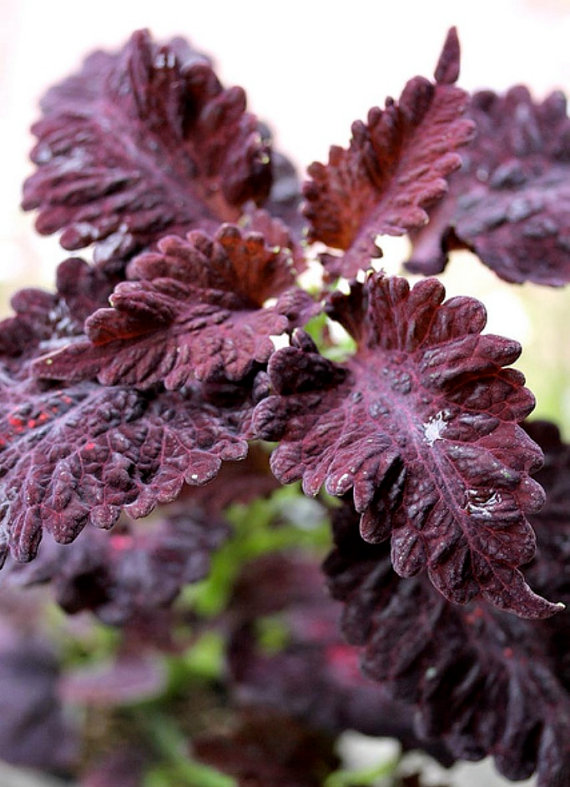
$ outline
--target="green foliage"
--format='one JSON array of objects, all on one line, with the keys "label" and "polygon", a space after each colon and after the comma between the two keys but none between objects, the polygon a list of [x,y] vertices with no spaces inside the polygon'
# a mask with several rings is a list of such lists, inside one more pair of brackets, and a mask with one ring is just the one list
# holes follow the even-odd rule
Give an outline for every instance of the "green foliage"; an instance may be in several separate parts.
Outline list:
[{"label": "green foliage", "polygon": [[371,768],[352,770],[340,769],[329,775],[324,783],[324,787],[366,787],[378,785],[385,780],[394,777],[401,758],[396,757]]},{"label": "green foliage", "polygon": [[247,505],[235,504],[228,509],[226,516],[234,527],[234,536],[214,555],[210,573],[207,578],[184,589],[182,595],[182,603],[205,617],[213,617],[221,613],[226,607],[236,579],[246,563],[267,553],[291,549],[296,549],[321,554],[330,546],[330,531],[325,510],[317,501],[302,497],[299,484],[277,490],[267,499],[259,499]]},{"label": "green foliage", "polygon": [[184,736],[173,722],[169,719],[156,714],[149,719],[153,742],[161,757],[160,763],[149,770],[144,776],[143,787],[206,787],[238,787],[235,779],[192,759],[188,752],[187,742]]}]

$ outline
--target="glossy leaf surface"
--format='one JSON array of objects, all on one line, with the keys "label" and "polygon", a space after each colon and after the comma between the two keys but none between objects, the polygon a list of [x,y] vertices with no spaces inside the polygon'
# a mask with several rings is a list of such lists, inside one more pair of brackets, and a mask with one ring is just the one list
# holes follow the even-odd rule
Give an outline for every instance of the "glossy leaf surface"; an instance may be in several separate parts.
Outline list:
[{"label": "glossy leaf surface", "polygon": [[138,31],[119,54],[96,53],[86,60],[80,73],[50,91],[44,101],[44,117],[32,128],[39,141],[31,155],[39,169],[25,183],[23,207],[38,210],[37,230],[46,235],[62,229],[61,243],[65,249],[78,249],[94,243],[97,261],[123,261],[169,232],[183,235],[194,227],[215,227],[219,222],[237,220],[241,205],[249,200],[264,201],[271,186],[271,164],[267,143],[262,139],[256,118],[245,111],[245,95],[241,88],[223,89],[207,60],[177,40],[164,47],[154,43],[147,31]]},{"label": "glossy leaf surface", "polygon": [[1,528],[4,555],[9,545],[14,558],[26,562],[35,556],[43,529],[47,529],[61,543],[71,542],[88,522],[105,529],[114,525],[122,509],[135,518],[146,516],[159,503],[170,502],[177,497],[184,483],[201,485],[215,476],[223,460],[239,460],[247,454],[247,443],[244,436],[249,420],[250,406],[242,400],[236,405],[224,408],[207,403],[198,391],[188,390],[183,394],[143,394],[123,387],[105,388],[88,382],[70,388],[45,390],[23,385],[7,385],[3,380],[3,406],[0,418],[0,474],[2,494]]},{"label": "glossy leaf surface", "polygon": [[296,345],[276,352],[269,363],[269,374],[274,393],[256,407],[255,426],[259,437],[281,441],[272,457],[272,470],[283,484],[302,478],[304,492],[314,496],[323,485],[330,494],[341,496],[352,490],[363,536],[373,542],[391,537],[393,567],[402,576],[411,576],[426,568],[433,584],[449,599],[463,604],[480,593],[494,604],[528,617],[544,617],[557,609],[532,593],[516,567],[529,561],[535,552],[535,536],[524,514],[538,509],[544,500],[542,490],[528,475],[541,465],[541,452],[517,424],[533,409],[534,401],[519,372],[503,368],[518,359],[520,345],[501,337],[481,334],[486,318],[483,306],[472,298],[453,298],[443,304],[444,288],[435,279],[420,282],[411,290],[404,279],[372,275],[366,284],[354,284],[349,295],[333,294],[328,314],[341,322],[358,343],[357,353],[344,365],[335,364],[318,355],[309,337],[298,336]]},{"label": "glossy leaf surface", "polygon": [[[87,340],[79,340],[35,363],[37,376],[70,380],[97,378],[106,385],[130,384],[144,389],[161,382],[170,390],[181,388],[193,379],[206,379],[222,376],[236,381],[245,377],[254,365],[266,362],[274,349],[270,335],[280,334],[307,320],[318,308],[309,295],[293,286],[294,279],[292,255],[288,248],[269,247],[259,233],[242,233],[234,225],[223,225],[212,239],[200,231],[191,232],[185,240],[170,235],[159,242],[159,251],[137,257],[128,268],[132,281],[119,283],[110,299],[113,308],[97,310],[86,322]],[[264,306],[265,300],[277,295],[275,306]]]}]

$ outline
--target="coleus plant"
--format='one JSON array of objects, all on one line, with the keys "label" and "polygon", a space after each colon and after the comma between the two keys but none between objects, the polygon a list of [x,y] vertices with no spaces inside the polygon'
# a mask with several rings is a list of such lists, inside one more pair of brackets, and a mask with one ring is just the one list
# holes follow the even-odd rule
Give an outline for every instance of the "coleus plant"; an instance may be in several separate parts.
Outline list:
[{"label": "coleus plant", "polygon": [[[38,167],[24,185],[24,208],[37,211],[36,228],[43,234],[58,232],[65,250],[91,249],[92,259],[71,257],[59,265],[54,293],[27,289],[13,296],[14,314],[1,324],[0,457],[2,560],[11,555],[5,575],[18,585],[49,581],[68,612],[90,609],[146,645],[175,647],[165,630],[149,633],[148,622],[171,605],[182,587],[207,575],[209,559],[230,537],[222,515],[229,504],[269,493],[274,485],[300,482],[305,495],[319,497],[332,519],[335,547],[323,566],[331,592],[343,605],[344,644],[331,634],[329,599],[315,600],[316,568],[284,554],[258,582],[266,601],[247,592],[247,570],[216,620],[227,633],[231,690],[271,717],[277,705],[288,717],[274,719],[275,732],[297,723],[330,735],[346,728],[399,736],[404,744],[425,748],[445,763],[491,755],[506,778],[519,779],[536,772],[541,787],[570,785],[570,673],[566,653],[569,540],[568,450],[552,425],[526,423],[535,401],[513,365],[522,348],[513,340],[485,333],[486,309],[471,296],[446,299],[440,281],[387,276],[378,265],[382,235],[409,235],[414,247],[407,268],[425,274],[439,273],[452,249],[468,248],[507,281],[561,285],[570,279],[570,120],[559,92],[538,103],[520,86],[501,96],[487,91],[470,96],[458,86],[459,38],[450,30],[431,80],[415,76],[401,94],[353,125],[349,148],[331,147],[328,163],[312,163],[302,190],[288,160],[272,150],[270,133],[247,109],[242,89],[222,87],[209,61],[178,38],[162,47],[142,30],[117,54],[98,52],[87,58],[80,72],[48,91],[31,158]],[[253,767],[284,784],[313,784],[337,766],[332,753],[311,759],[304,778],[296,762],[274,763],[270,734],[249,765],[237,752],[259,722],[250,718],[232,740],[195,738],[195,753],[242,782]],[[284,610],[291,644],[273,658],[256,651],[255,618]],[[356,348],[339,363],[327,324],[342,325]],[[294,593],[295,583],[312,589],[290,606],[271,585],[272,572]],[[330,712],[318,712],[309,679],[318,667]],[[319,283],[301,287],[308,261],[321,268]],[[378,693],[353,668],[357,655]],[[271,480],[263,458],[270,449]],[[164,505],[163,520],[151,512]]]}]

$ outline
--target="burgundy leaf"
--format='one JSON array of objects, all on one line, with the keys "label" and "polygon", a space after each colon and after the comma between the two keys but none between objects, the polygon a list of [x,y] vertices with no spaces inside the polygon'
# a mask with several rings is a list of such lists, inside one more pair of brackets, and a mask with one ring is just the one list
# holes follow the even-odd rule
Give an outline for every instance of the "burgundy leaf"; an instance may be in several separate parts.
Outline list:
[{"label": "burgundy leaf", "polygon": [[96,260],[125,260],[166,233],[184,234],[194,227],[215,227],[221,221],[237,220],[240,206],[249,200],[264,201],[271,185],[271,166],[268,146],[261,137],[255,117],[245,112],[245,96],[241,88],[223,89],[207,61],[177,41],[165,46],[157,46],[146,31],[138,31],[119,54],[97,53],[86,60],[80,73],[48,93],[44,105],[45,116],[32,128],[39,140],[31,156],[39,169],[25,182],[23,208],[40,210],[36,226],[43,235],[62,230],[61,243],[65,249],[78,249],[94,243]]},{"label": "burgundy leaf", "polygon": [[[189,233],[187,241],[171,235],[159,241],[159,252],[142,255],[131,263],[128,275],[136,281],[120,283],[110,298],[113,308],[101,309],[86,321],[87,340],[81,340],[35,362],[37,376],[70,380],[97,378],[105,385],[130,384],[146,388],[162,381],[168,390],[178,389],[193,379],[205,379],[223,376],[231,380],[242,380],[256,364],[265,363],[274,350],[270,335],[280,334],[307,320],[319,308],[306,293],[293,287],[292,253],[285,247],[269,248],[259,233],[242,233],[234,225],[223,225],[212,240],[200,231]],[[278,296],[275,305],[264,307],[264,303],[270,296]]]},{"label": "burgundy leaf", "polygon": [[38,354],[60,346],[83,332],[83,324],[86,318],[99,308],[107,303],[114,283],[104,272],[90,266],[80,258],[70,258],[58,265],[56,294],[37,289],[25,289],[15,293],[10,302],[16,314],[0,322],[0,353],[13,373],[27,373],[26,361],[32,359]]},{"label": "burgundy leaf", "polygon": [[272,470],[283,484],[302,478],[304,492],[314,496],[323,484],[330,494],[341,496],[353,489],[354,503],[361,516],[360,530],[368,541],[381,541],[391,534],[393,567],[402,576],[411,576],[427,568],[430,579],[446,598],[462,604],[480,594],[494,604],[528,617],[550,616],[558,608],[532,593],[517,567],[531,560],[535,550],[535,535],[523,514],[537,510],[543,502],[542,488],[528,476],[540,466],[542,453],[517,424],[533,409],[534,401],[520,373],[504,367],[519,358],[519,344],[495,335],[480,335],[487,319],[482,305],[472,298],[453,298],[443,304],[444,287],[433,278],[419,283],[410,291],[407,280],[375,274],[364,284],[354,284],[349,295],[333,293],[328,310],[358,342],[358,352],[344,365],[335,364],[318,355],[308,337],[297,338],[293,345],[274,354],[268,368],[274,393],[257,406],[254,418],[255,433],[264,439],[281,441],[272,457]]},{"label": "burgundy leaf", "polygon": [[2,492],[1,526],[4,556],[9,545],[16,560],[26,562],[34,557],[44,528],[52,533],[57,542],[71,542],[88,522],[104,529],[114,525],[122,509],[135,518],[146,516],[158,503],[170,502],[177,497],[184,483],[203,484],[215,476],[223,460],[239,460],[247,454],[246,434],[250,417],[250,405],[242,397],[234,405],[223,407],[207,403],[198,391],[188,389],[183,393],[141,393],[121,387],[108,389],[89,382],[65,389],[43,389],[3,379],[3,402],[0,414],[0,473]]},{"label": "burgundy leaf", "polygon": [[267,787],[272,784],[281,787],[321,787],[327,775],[338,768],[339,762],[334,752],[332,739],[305,727],[283,713],[272,711],[244,713],[237,728],[226,732],[205,734],[193,740],[193,750],[198,759],[234,777],[240,787]]},{"label": "burgundy leaf", "polygon": [[297,236],[301,237],[301,233],[294,230],[295,225],[286,222],[271,212],[271,205],[267,203],[264,209],[254,209],[247,206],[240,220],[240,225],[249,232],[258,232],[263,236],[267,245],[277,251],[283,247],[290,250],[295,273],[302,273],[306,268],[307,262],[302,245]]},{"label": "burgundy leaf", "polygon": [[[550,620],[525,620],[500,611],[484,602],[472,602],[464,607],[452,606],[421,576],[403,580],[392,570],[388,546],[367,544],[357,533],[358,515],[347,506],[337,512],[335,524],[336,547],[324,565],[334,597],[345,602],[342,628],[349,641],[365,650],[362,663],[365,673],[384,687],[393,696],[409,704],[419,737],[441,740],[458,758],[479,759],[492,754],[501,773],[511,780],[527,778],[537,769],[539,787],[564,786],[570,765],[570,697],[568,693],[568,664],[562,671],[560,657],[568,649],[558,637],[560,628],[567,633],[570,614],[566,610]],[[561,569],[567,573],[569,508],[565,510],[566,547],[565,552],[539,552],[530,574],[551,580],[538,588],[548,594],[559,589],[556,577]],[[534,517],[540,543],[552,544],[548,526]]]},{"label": "burgundy leaf", "polygon": [[155,616],[171,605],[184,585],[202,579],[209,571],[211,553],[226,540],[230,532],[227,523],[187,504],[185,512],[170,513],[166,518],[136,526],[124,521],[109,534],[93,528],[84,530],[72,544],[58,544],[51,539],[44,540],[35,560],[30,564],[12,563],[4,573],[4,582],[10,585],[23,586],[50,582],[56,600],[67,613],[74,613],[87,609],[92,611],[107,624],[124,626],[130,622]]},{"label": "burgundy leaf", "polygon": [[456,151],[472,137],[473,123],[461,117],[467,102],[467,94],[453,84],[459,72],[459,45],[454,27],[449,32],[435,74],[435,85],[422,77],[416,77],[407,83],[398,103],[388,97],[384,111],[376,107],[370,110],[367,124],[357,120],[352,127],[352,138],[348,150],[333,145],[330,151],[328,164],[313,163],[307,171],[313,180],[305,185],[304,195],[307,202],[304,211],[310,222],[309,237],[346,252],[340,260],[335,258],[335,273],[351,278],[361,268],[369,268],[371,257],[382,256],[374,241],[379,234],[401,235],[428,222],[427,210],[443,197],[447,190],[446,177],[460,166],[461,160]]},{"label": "burgundy leaf", "polygon": [[[367,735],[397,738],[406,749],[422,748],[449,767],[454,761],[444,746],[421,742],[414,733],[409,710],[405,705],[393,700],[384,689],[364,677],[358,667],[358,651],[343,641],[338,629],[341,606],[325,596],[320,565],[304,556],[280,553],[265,556],[246,565],[236,585],[229,609],[234,625],[230,646],[228,663],[235,697],[248,706],[267,707],[286,712],[313,728],[337,734],[352,729]],[[265,652],[259,640],[258,626],[268,615],[273,624],[281,626],[286,638],[282,648],[276,652]]]},{"label": "burgundy leaf", "polygon": [[446,265],[449,251],[455,248],[470,248],[504,280],[516,282],[530,281],[547,285],[562,285],[570,281],[570,120],[567,115],[565,97],[560,93],[553,93],[541,103],[534,102],[526,88],[520,86],[511,89],[503,97],[489,91],[475,93],[467,112],[477,125],[476,139],[463,154],[463,167],[451,177],[449,194],[435,207],[429,224],[413,234],[414,249],[407,267],[414,272],[429,274],[441,272]]}]

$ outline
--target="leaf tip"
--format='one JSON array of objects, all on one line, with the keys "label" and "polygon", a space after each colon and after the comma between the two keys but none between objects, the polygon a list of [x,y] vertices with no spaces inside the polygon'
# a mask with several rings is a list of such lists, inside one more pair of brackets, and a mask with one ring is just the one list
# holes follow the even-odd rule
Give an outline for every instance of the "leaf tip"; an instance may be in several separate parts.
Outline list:
[{"label": "leaf tip", "polygon": [[444,45],[434,72],[435,81],[439,84],[452,84],[456,82],[459,76],[460,66],[460,45],[456,26],[452,26],[448,31]]}]

